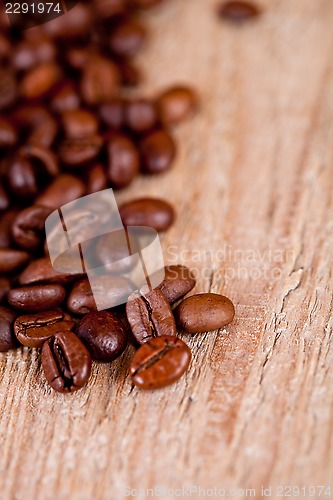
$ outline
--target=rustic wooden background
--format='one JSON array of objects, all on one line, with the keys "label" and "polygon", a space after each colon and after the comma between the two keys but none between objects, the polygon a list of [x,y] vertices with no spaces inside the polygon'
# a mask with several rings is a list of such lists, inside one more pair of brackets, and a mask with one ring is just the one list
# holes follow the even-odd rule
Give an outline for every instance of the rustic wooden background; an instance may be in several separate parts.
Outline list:
[{"label": "rustic wooden background", "polygon": [[262,485],[327,485],[332,478],[333,392],[332,307],[333,173],[333,3],[329,0],[261,0],[265,13],[261,18],[239,29],[217,21],[214,11],[216,0],[171,0],[145,16],[153,35],[140,59],[146,74],[144,88],[149,95],[171,82],[190,82],[198,88],[202,104],[201,113],[175,131],[181,148],[174,169],[161,177],[139,179],[119,197],[124,200],[143,195],[160,195],[176,205],[178,216],[175,226],[162,238],[166,261],[189,264],[199,276],[196,291],[223,292],[235,302],[237,314],[235,322],[225,330],[183,339],[193,348],[193,360],[188,374],[176,384],[158,392],[140,392],[132,387],[127,371],[132,349],[111,365],[95,364],[88,388],[69,397],[53,393],[44,382],[38,352],[26,349],[0,355],[0,462],[1,498],[6,499],[122,499],[128,486],[135,489],[162,486],[170,488],[195,485],[223,488],[256,488],[259,498]]}]

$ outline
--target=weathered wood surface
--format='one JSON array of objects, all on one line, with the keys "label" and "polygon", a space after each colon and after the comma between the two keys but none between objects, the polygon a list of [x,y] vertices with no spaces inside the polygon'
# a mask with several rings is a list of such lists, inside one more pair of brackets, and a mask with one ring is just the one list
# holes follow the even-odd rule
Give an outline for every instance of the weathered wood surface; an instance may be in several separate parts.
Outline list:
[{"label": "weathered wood surface", "polygon": [[133,390],[127,372],[131,350],[112,365],[95,365],[89,387],[72,396],[55,395],[44,382],[38,353],[27,349],[0,356],[1,396],[0,427],[0,463],[1,499],[122,499],[126,488],[145,488],[159,486],[174,488],[192,484],[223,488],[256,488],[258,498],[262,485],[325,485],[332,479],[333,352],[332,348],[333,140],[333,3],[328,0],[265,0],[265,16],[239,29],[218,22],[214,14],[215,0],[172,0],[146,16],[152,30],[151,39],[140,59],[146,73],[147,94],[175,81],[194,83],[201,94],[202,113],[175,131],[181,148],[174,170],[160,177],[139,179],[119,198],[126,199],[143,195],[158,195],[171,200],[177,206],[178,220],[162,241],[168,262],[181,261],[195,269],[199,276],[196,292],[212,290],[228,295],[237,306],[236,322],[225,330],[185,339],[193,349],[193,361],[186,377],[171,387],[152,393]]}]

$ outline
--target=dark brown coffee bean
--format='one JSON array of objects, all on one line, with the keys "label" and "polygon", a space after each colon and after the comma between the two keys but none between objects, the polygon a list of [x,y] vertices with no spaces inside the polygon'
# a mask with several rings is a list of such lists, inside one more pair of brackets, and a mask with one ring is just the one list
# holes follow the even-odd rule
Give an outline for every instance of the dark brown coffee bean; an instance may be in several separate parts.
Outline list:
[{"label": "dark brown coffee bean", "polygon": [[136,133],[140,133],[147,132],[154,127],[157,121],[157,113],[155,105],[153,102],[146,99],[138,99],[136,100],[128,101],[125,105],[125,123],[128,128],[132,131]]},{"label": "dark brown coffee bean", "polygon": [[53,143],[58,131],[58,126],[52,115],[48,111],[47,109],[42,106],[30,105],[26,105],[15,108],[12,118],[14,125],[16,126],[23,136],[27,138],[27,142],[43,148],[49,148]]},{"label": "dark brown coffee bean", "polygon": [[180,265],[173,265],[165,267],[165,277],[163,281],[157,288],[160,289],[167,299],[170,304],[173,304],[177,301],[183,297],[192,290],[196,283],[196,281],[193,275],[190,270],[186,266]]},{"label": "dark brown coffee bean", "polygon": [[13,72],[9,69],[4,69],[0,68],[0,110],[3,110],[8,107],[12,105],[15,101],[17,97],[18,92],[16,80]]},{"label": "dark brown coffee bean", "polygon": [[113,134],[107,141],[106,145],[108,156],[108,176],[113,186],[117,188],[122,188],[130,184],[130,183],[139,172],[140,166],[140,159],[138,150],[132,140],[128,137],[122,134]]},{"label": "dark brown coffee bean", "polygon": [[3,34],[1,32],[0,37],[0,60],[5,59],[7,59],[10,53],[12,47],[10,42],[8,38]]},{"label": "dark brown coffee bean", "polygon": [[113,361],[121,355],[127,346],[127,337],[121,321],[115,313],[104,311],[100,311],[88,314],[82,319],[78,326],[77,333],[78,336],[85,345],[90,353],[93,359],[100,361],[109,362]]},{"label": "dark brown coffee bean", "polygon": [[62,142],[60,146],[59,153],[61,160],[67,165],[73,167],[80,166],[89,162],[90,161],[95,159],[99,152],[102,146],[102,139],[98,134],[93,136],[75,139],[68,139]]},{"label": "dark brown coffee bean", "polygon": [[7,148],[9,148],[15,145],[17,141],[17,134],[14,128],[10,122],[5,118],[4,117],[0,117],[0,149]]},{"label": "dark brown coffee bean", "polygon": [[41,63],[47,63],[55,59],[56,55],[56,47],[48,38],[38,37],[28,40],[24,40],[15,46],[12,55],[12,65],[17,70],[28,70]]},{"label": "dark brown coffee bean", "polygon": [[120,77],[122,85],[131,87],[139,85],[142,81],[142,77],[140,69],[129,59],[125,59],[120,61],[118,67],[120,73]]},{"label": "dark brown coffee bean", "polygon": [[152,198],[142,198],[127,203],[121,206],[120,213],[124,225],[129,226],[146,226],[151,227],[159,231],[165,231],[170,227],[174,220],[174,212],[172,207],[165,201]]},{"label": "dark brown coffee bean", "polygon": [[54,179],[54,181],[36,198],[35,203],[41,206],[48,207],[52,209],[60,208],[62,206],[81,197],[85,194],[85,186],[82,180],[70,174],[62,174]]},{"label": "dark brown coffee bean", "polygon": [[68,41],[78,38],[84,38],[90,30],[93,18],[92,5],[79,3],[75,5],[75,9],[67,10],[66,14],[55,18],[43,24],[43,32],[52,37],[53,38],[59,38]]},{"label": "dark brown coffee bean", "polygon": [[176,146],[170,134],[163,130],[158,130],[149,134],[139,142],[143,161],[143,169],[146,173],[153,174],[161,173],[170,168],[176,154]]},{"label": "dark brown coffee bean", "polygon": [[29,259],[29,255],[27,252],[14,249],[8,248],[6,249],[0,249],[0,273],[10,273],[16,271],[23,267],[27,263]]},{"label": "dark brown coffee bean", "polygon": [[191,361],[191,352],[187,345],[180,339],[172,336],[162,336],[151,339],[139,348],[132,360],[130,366],[130,373],[134,384],[141,389],[156,389],[164,387],[177,381],[186,371]]},{"label": "dark brown coffee bean", "polygon": [[127,303],[126,308],[127,318],[132,330],[133,334],[137,341],[141,344],[154,337],[165,335],[177,335],[174,317],[169,304],[167,300],[160,290],[152,290],[146,294],[138,297],[136,293],[132,294]]},{"label": "dark brown coffee bean", "polygon": [[104,124],[109,127],[113,129],[119,130],[124,126],[125,120],[125,100],[118,98],[114,98],[109,102],[100,106],[99,111],[99,115]]},{"label": "dark brown coffee bean", "polygon": [[9,208],[10,201],[7,193],[0,179],[0,211],[3,211]]},{"label": "dark brown coffee bean", "polygon": [[88,279],[84,279],[74,284],[74,285],[69,294],[67,301],[67,307],[70,312],[77,315],[83,315],[97,310],[96,304],[90,284]]},{"label": "dark brown coffee bean", "polygon": [[65,81],[58,89],[53,95],[51,103],[51,106],[54,111],[58,113],[62,113],[73,110],[79,108],[80,102],[80,98],[75,88],[74,84],[70,81]]},{"label": "dark brown coffee bean", "polygon": [[28,99],[33,99],[45,97],[52,89],[61,78],[62,72],[59,66],[52,62],[44,63],[37,66],[26,73],[21,82],[21,95]]},{"label": "dark brown coffee bean", "polygon": [[0,248],[7,248],[11,246],[12,242],[12,236],[11,232],[12,230],[12,226],[16,217],[18,213],[17,209],[11,209],[1,215],[0,220]]},{"label": "dark brown coffee bean", "polygon": [[104,190],[108,187],[108,179],[106,171],[104,167],[101,163],[95,163],[87,169],[86,176],[86,194],[90,194]]},{"label": "dark brown coffee bean", "polygon": [[62,332],[58,332],[43,344],[42,353],[42,365],[46,379],[51,387],[58,392],[73,392],[84,386],[90,377],[91,369],[91,358],[89,352],[76,335],[71,332],[66,331]]},{"label": "dark brown coffee bean", "polygon": [[94,5],[94,9],[95,7],[99,18],[106,19],[120,15],[125,14],[126,4],[126,0],[95,0]]},{"label": "dark brown coffee bean", "polygon": [[[58,127],[57,123],[52,116],[47,113],[43,122],[35,126],[30,135],[28,139],[29,144],[40,147],[45,148],[50,148],[54,141],[58,132]],[[55,160],[53,157],[53,163]]]},{"label": "dark brown coffee bean", "polygon": [[7,172],[7,183],[9,188],[12,193],[16,195],[25,199],[29,199],[35,197],[38,191],[37,176],[36,170],[32,164],[31,161],[23,157],[24,156],[17,155],[9,165]]},{"label": "dark brown coffee bean", "polygon": [[0,304],[4,302],[11,287],[11,284],[9,279],[0,277]]},{"label": "dark brown coffee bean", "polygon": [[19,347],[19,344],[14,333],[14,329],[13,327],[16,316],[17,318],[17,313],[9,308],[0,306],[0,352],[2,352]]},{"label": "dark brown coffee bean", "polygon": [[182,86],[176,86],[166,90],[157,98],[157,106],[160,118],[164,125],[168,126],[177,124],[192,115],[197,107],[197,98],[195,93],[191,88]]},{"label": "dark brown coffee bean", "polygon": [[228,298],[222,295],[211,293],[205,293],[191,296],[180,303],[177,307],[174,312],[178,328],[186,333],[201,333],[222,328],[232,322],[235,314],[234,306]]},{"label": "dark brown coffee bean", "polygon": [[81,81],[81,93],[85,102],[89,104],[100,104],[104,102],[108,102],[116,96],[118,92],[119,82],[119,75],[117,67],[111,60],[94,55],[92,55],[88,60],[86,65],[85,65]]},{"label": "dark brown coffee bean", "polygon": [[59,171],[58,160],[56,155],[49,149],[39,145],[35,144],[28,144],[20,148],[20,154],[31,161],[35,167],[39,169],[43,173],[47,174],[49,176],[53,177],[58,175]]},{"label": "dark brown coffee bean", "polygon": [[[136,265],[136,260],[130,257],[133,251],[129,249],[126,234],[123,230],[117,230],[100,236],[96,242],[95,252],[97,259],[99,265],[107,266],[108,264],[112,264],[113,273],[120,273],[118,274],[126,273]],[[133,253],[137,253],[134,250]]]},{"label": "dark brown coffee bean", "polygon": [[141,49],[146,37],[146,30],[139,22],[133,19],[128,19],[119,23],[111,32],[109,39],[109,45],[111,50],[115,55],[123,57],[132,57]]},{"label": "dark brown coffee bean", "polygon": [[64,301],[66,294],[65,290],[60,284],[48,284],[46,285],[42,285],[26,286],[19,288],[12,289],[8,294],[7,298],[10,305],[16,309],[32,313],[37,312],[46,311],[57,307]]},{"label": "dark brown coffee bean", "polygon": [[50,208],[39,206],[33,206],[23,210],[23,211],[19,213],[13,222],[12,231],[12,235],[13,239],[18,246],[26,250],[35,250],[43,245],[45,238],[45,221],[52,211]]},{"label": "dark brown coffee bean", "polygon": [[[75,274],[71,271],[73,267],[69,258],[65,271],[63,272],[58,272],[53,267],[49,257],[48,256],[39,259],[33,260],[24,270],[19,277],[19,281],[20,285],[35,285],[44,283],[47,284],[59,284],[64,285],[82,277],[82,274]],[[65,262],[63,259],[62,263],[65,267]]]},{"label": "dark brown coffee bean", "polygon": [[233,0],[222,3],[219,7],[218,12],[219,17],[228,21],[235,23],[241,23],[248,20],[258,16],[260,12],[259,8],[255,4],[245,1],[238,1]]},{"label": "dark brown coffee bean", "polygon": [[69,331],[75,329],[75,322],[70,319],[69,315],[61,311],[55,310],[48,311],[32,314],[20,316],[15,320],[14,329],[15,334],[18,340],[22,345],[30,347],[42,347],[43,343],[56,333],[60,331]]},{"label": "dark brown coffee bean", "polygon": [[63,113],[62,118],[63,126],[66,136],[69,138],[77,139],[83,137],[88,137],[96,135],[98,131],[98,122],[95,116],[90,112],[86,110],[80,109],[75,109]]}]

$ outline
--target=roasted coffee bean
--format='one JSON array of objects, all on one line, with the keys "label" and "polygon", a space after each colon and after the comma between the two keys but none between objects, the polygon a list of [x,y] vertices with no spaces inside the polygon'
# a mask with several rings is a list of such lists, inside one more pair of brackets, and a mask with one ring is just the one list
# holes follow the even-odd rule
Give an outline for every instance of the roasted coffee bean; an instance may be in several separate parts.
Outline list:
[{"label": "roasted coffee bean", "polygon": [[7,172],[7,183],[9,188],[12,193],[16,195],[25,199],[33,198],[38,193],[37,175],[36,170],[32,164],[31,161],[23,157],[24,156],[17,155],[9,165]]},{"label": "roasted coffee bean", "polygon": [[13,147],[17,141],[17,134],[14,128],[10,122],[6,119],[4,117],[0,117],[0,149]]},{"label": "roasted coffee bean", "polygon": [[118,316],[114,313],[105,311],[101,311],[88,314],[83,318],[79,324],[76,332],[78,336],[85,345],[90,353],[93,359],[100,361],[109,362],[113,361],[121,355],[127,346],[127,337],[122,323]]},{"label": "roasted coffee bean", "polygon": [[0,277],[0,304],[4,302],[11,287],[11,284],[9,279]]},{"label": "roasted coffee bean", "polygon": [[146,30],[139,22],[133,19],[128,19],[118,24],[111,32],[109,39],[109,45],[111,50],[115,55],[123,57],[132,57],[141,49],[146,37]]},{"label": "roasted coffee bean", "polygon": [[108,179],[106,171],[104,167],[101,163],[95,163],[87,169],[86,174],[86,194],[90,194],[101,191],[107,188],[108,184]]},{"label": "roasted coffee bean", "polygon": [[50,148],[54,141],[58,132],[58,125],[54,118],[50,114],[46,113],[45,115],[45,119],[40,123],[31,131],[28,141],[31,145],[33,145],[45,148]]},{"label": "roasted coffee bean", "polygon": [[2,211],[8,209],[9,207],[10,202],[9,197],[0,179],[0,211]]},{"label": "roasted coffee bean", "polygon": [[4,69],[0,68],[0,110],[3,110],[12,105],[16,99],[18,94],[17,83],[13,72],[9,69]]},{"label": "roasted coffee bean", "polygon": [[53,117],[45,107],[33,105],[26,105],[15,108],[12,118],[13,122],[17,128],[27,139],[28,143],[45,148],[49,148],[53,143],[58,131],[58,126]]},{"label": "roasted coffee bean", "polygon": [[75,283],[69,294],[67,301],[67,307],[70,312],[77,315],[83,315],[93,311],[96,311],[97,309],[94,297],[91,288],[88,278]]},{"label": "roasted coffee bean", "polygon": [[122,85],[131,87],[136,86],[142,81],[142,77],[141,72],[137,66],[129,59],[123,59],[119,64],[118,68],[120,73],[120,77]]},{"label": "roasted coffee bean", "polygon": [[12,231],[12,235],[13,239],[18,246],[26,250],[35,250],[43,245],[45,238],[45,221],[52,211],[50,208],[39,206],[33,206],[23,210],[23,211],[18,214],[13,222]]},{"label": "roasted coffee bean", "polygon": [[58,89],[53,95],[51,103],[51,106],[54,111],[58,113],[62,113],[70,111],[79,108],[80,102],[80,98],[75,88],[74,84],[70,81],[65,81]]},{"label": "roasted coffee bean", "polygon": [[35,201],[36,205],[40,205],[46,207],[50,207],[50,209],[60,208],[62,206],[83,196],[86,190],[83,181],[77,177],[69,174],[62,174],[55,178],[51,184],[37,197]]},{"label": "roasted coffee bean", "polygon": [[75,5],[75,9],[67,10],[66,15],[55,18],[43,24],[43,32],[52,37],[63,39],[67,41],[77,38],[84,38],[90,30],[93,14],[91,6],[86,4],[79,3]]},{"label": "roasted coffee bean", "polygon": [[13,327],[16,316],[17,318],[17,313],[9,308],[0,306],[0,352],[2,352],[19,347],[19,344],[14,333],[14,329]]},{"label": "roasted coffee bean", "polygon": [[83,137],[88,137],[96,135],[98,131],[98,123],[96,118],[93,113],[86,110],[80,109],[76,109],[74,110],[66,111],[62,116],[63,127],[66,135],[68,138],[77,139]]},{"label": "roasted coffee bean", "polygon": [[59,171],[58,160],[56,155],[49,149],[45,147],[41,146],[37,144],[27,144],[20,148],[20,154],[24,157],[28,159],[33,162],[34,166],[39,169],[42,173],[46,174],[52,177],[58,175]]},{"label": "roasted coffee bean", "polygon": [[248,20],[258,16],[260,12],[259,8],[255,4],[245,1],[238,1],[233,0],[222,3],[218,8],[218,14],[220,18],[227,20],[234,23],[241,23]]},{"label": "roasted coffee bean", "polygon": [[64,140],[60,146],[59,150],[59,154],[62,161],[68,166],[75,167],[83,165],[96,158],[102,146],[102,138],[98,135],[93,135],[93,136],[74,139],[68,139]]},{"label": "roasted coffee bean", "polygon": [[[59,284],[64,285],[82,277],[82,274],[74,274],[71,261],[69,258],[65,270],[61,272],[56,271],[52,265],[50,258],[48,256],[42,258],[33,260],[24,270],[19,277],[19,281],[20,285],[35,285],[44,283],[47,284]],[[62,263],[65,267],[65,262],[63,259]]]},{"label": "roasted coffee bean", "polygon": [[157,288],[160,289],[167,299],[170,304],[173,304],[177,301],[183,297],[192,290],[196,283],[196,281],[193,275],[190,270],[186,266],[180,265],[173,265],[165,267],[165,277],[163,281]]},{"label": "roasted coffee bean", "polygon": [[191,361],[191,352],[187,345],[180,339],[172,336],[163,335],[163,336],[150,339],[138,349],[133,358],[130,365],[130,373],[134,384],[141,389],[156,389],[164,387],[177,381],[186,371]]},{"label": "roasted coffee bean", "polygon": [[55,333],[52,337],[43,344],[42,351],[42,365],[46,379],[51,387],[58,392],[73,392],[84,386],[90,377],[91,369],[91,358],[89,352],[76,335],[72,332],[65,331]]},{"label": "roasted coffee bean", "polygon": [[159,130],[151,133],[144,137],[140,142],[140,146],[143,162],[143,171],[150,174],[158,174],[170,168],[176,154],[176,146],[170,134],[163,130]]},{"label": "roasted coffee bean", "polygon": [[159,231],[166,231],[174,221],[174,212],[172,207],[165,201],[152,198],[142,198],[127,203],[121,206],[120,213],[124,225],[129,226],[146,226],[151,227]]},{"label": "roasted coffee bean", "polygon": [[191,88],[182,86],[176,86],[166,90],[157,98],[157,107],[160,118],[164,125],[168,126],[177,124],[192,115],[192,114],[197,107],[197,98],[194,91]]},{"label": "roasted coffee bean", "polygon": [[[118,274],[126,273],[136,265],[136,260],[131,257],[132,252],[129,248],[125,232],[122,230],[113,231],[100,236],[96,241],[95,252],[98,264],[106,267],[110,264],[112,264],[112,269],[114,273],[120,273]],[[133,253],[137,253],[134,250]]]},{"label": "roasted coffee bean", "polygon": [[139,172],[140,166],[140,159],[138,151],[132,140],[128,137],[122,134],[113,134],[107,141],[106,148],[107,146],[108,160],[108,177],[114,187],[119,188],[123,188],[129,184]]},{"label": "roasted coffee bean", "polygon": [[117,95],[119,84],[119,75],[117,67],[111,60],[94,55],[92,55],[88,60],[84,68],[84,69],[81,81],[81,93],[85,102],[92,105],[110,101],[112,99]]},{"label": "roasted coffee bean", "polygon": [[99,111],[99,115],[104,124],[109,127],[113,129],[119,130],[124,126],[125,120],[125,101],[120,98],[114,98],[107,103],[100,106]]},{"label": "roasted coffee bean", "polygon": [[120,15],[125,14],[126,10],[126,0],[95,0],[94,5],[99,17],[103,19],[108,19],[112,17]]},{"label": "roasted coffee bean", "polygon": [[136,133],[142,133],[147,132],[154,127],[157,121],[157,113],[156,109],[155,104],[147,99],[139,99],[135,100],[129,101],[125,104],[125,125],[132,131]]},{"label": "roasted coffee bean", "polygon": [[15,209],[11,209],[1,214],[0,221],[0,248],[7,248],[11,246],[12,242],[12,226],[16,217],[19,212]]},{"label": "roasted coffee bean", "polygon": [[22,96],[28,99],[33,99],[45,97],[62,77],[62,73],[60,67],[56,64],[52,62],[44,63],[37,66],[26,73],[21,82],[21,92]]},{"label": "roasted coffee bean", "polygon": [[60,284],[48,284],[46,285],[42,285],[26,286],[12,289],[8,294],[7,298],[10,305],[16,309],[32,313],[46,311],[57,307],[64,301],[66,294],[65,290]]},{"label": "roasted coffee bean", "polygon": [[25,251],[8,248],[3,248],[5,249],[0,249],[0,273],[10,273],[18,270],[24,266],[28,262],[29,258],[29,254]]},{"label": "roasted coffee bean", "polygon": [[49,38],[38,37],[28,40],[24,40],[15,47],[12,56],[12,65],[17,70],[28,70],[41,63],[47,63],[55,59],[56,55],[56,48]]},{"label": "roasted coffee bean", "polygon": [[137,341],[141,344],[154,337],[165,335],[177,335],[174,317],[169,304],[163,293],[159,290],[152,290],[146,294],[138,297],[136,293],[132,294],[127,303],[126,308],[127,318],[132,330],[133,334]]},{"label": "roasted coffee bean", "polygon": [[20,316],[15,320],[14,329],[15,334],[18,340],[22,345],[30,347],[41,347],[45,341],[49,339],[51,336],[60,331],[69,331],[75,329],[75,322],[64,312],[56,310],[47,311],[34,314]]},{"label": "roasted coffee bean", "polygon": [[177,307],[174,312],[178,328],[185,333],[201,333],[222,328],[232,322],[235,314],[234,304],[228,298],[222,295],[211,293],[206,293],[191,296],[180,303]]}]

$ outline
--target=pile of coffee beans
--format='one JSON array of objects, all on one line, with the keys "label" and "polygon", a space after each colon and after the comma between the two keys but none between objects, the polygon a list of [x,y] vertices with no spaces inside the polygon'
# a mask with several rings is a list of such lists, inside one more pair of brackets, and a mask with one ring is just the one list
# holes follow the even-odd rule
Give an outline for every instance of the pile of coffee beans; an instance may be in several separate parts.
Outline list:
[{"label": "pile of coffee beans", "polygon": [[[192,115],[199,103],[195,91],[183,85],[168,88],[151,98],[133,95],[142,77],[133,59],[145,42],[148,32],[142,21],[142,10],[158,4],[159,0],[95,0],[80,3],[66,15],[28,30],[23,16],[10,25],[5,14],[0,14],[0,352],[24,346],[41,349],[42,364],[47,381],[58,392],[72,392],[82,387],[89,378],[92,360],[111,362],[123,353],[129,341],[139,347],[129,368],[134,384],[145,389],[162,387],[178,379],[188,367],[191,357],[190,349],[176,336],[178,331],[193,333],[221,328],[233,320],[234,307],[227,298],[213,294],[200,294],[184,300],[174,310],[170,309],[194,287],[196,281],[185,266],[167,266],[163,283],[156,290],[144,290],[131,296],[126,306],[98,312],[89,282],[85,275],[54,271],[45,242],[45,220],[56,209],[78,198],[111,187],[117,190],[127,187],[137,175],[159,175],[171,167],[176,155],[176,145],[172,136],[172,127]],[[132,200],[119,208],[124,225],[153,227],[158,231],[166,231],[175,220],[175,212],[167,201],[147,197]],[[107,239],[98,249],[100,265],[107,259]]]}]

